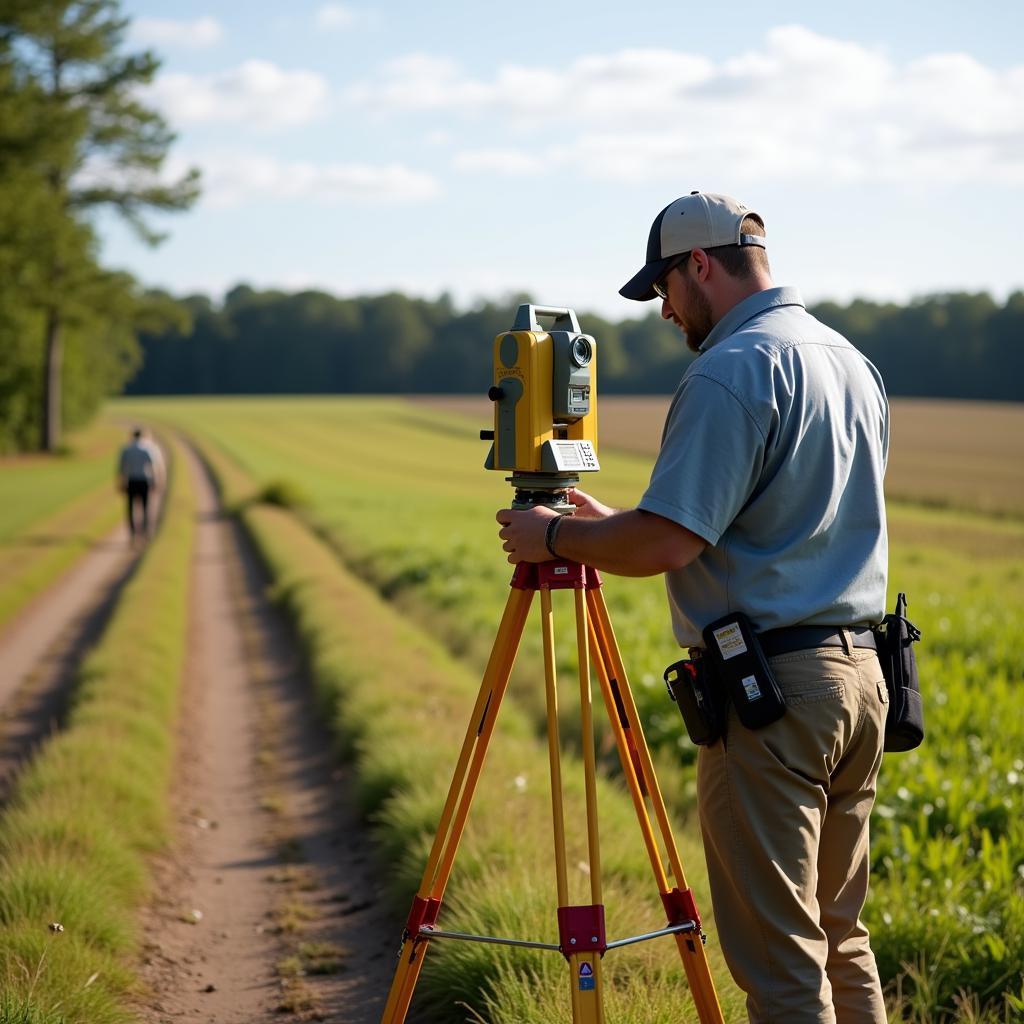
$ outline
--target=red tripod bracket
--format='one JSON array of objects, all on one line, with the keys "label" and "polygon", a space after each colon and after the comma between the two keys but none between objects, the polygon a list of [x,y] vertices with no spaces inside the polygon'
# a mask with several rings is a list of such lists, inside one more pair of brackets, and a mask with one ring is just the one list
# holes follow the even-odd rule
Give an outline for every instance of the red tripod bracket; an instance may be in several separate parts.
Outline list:
[{"label": "red tripod bracket", "polygon": [[541,563],[530,563],[522,562],[517,564],[510,586],[522,590],[534,590],[583,589],[585,585],[585,567],[578,563],[565,560],[553,560]]},{"label": "red tripod bracket", "polygon": [[691,889],[681,890],[677,887],[666,893],[661,893],[661,898],[665,908],[669,925],[677,925],[692,921],[699,931],[701,920]]},{"label": "red tripod bracket", "polygon": [[557,911],[559,930],[559,951],[568,959],[571,954],[583,952],[597,952],[602,957],[607,947],[604,912],[604,905],[592,905],[559,907]]},{"label": "red tripod bracket", "polygon": [[417,896],[414,900],[406,926],[406,937],[417,941],[421,938],[420,929],[425,926],[432,927],[436,922],[441,905],[441,900],[434,898],[424,898]]}]

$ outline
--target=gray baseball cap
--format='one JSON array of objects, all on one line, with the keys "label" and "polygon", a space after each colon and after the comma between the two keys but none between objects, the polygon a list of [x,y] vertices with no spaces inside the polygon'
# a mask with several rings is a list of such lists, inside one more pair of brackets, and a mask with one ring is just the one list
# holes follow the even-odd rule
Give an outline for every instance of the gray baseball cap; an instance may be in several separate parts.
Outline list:
[{"label": "gray baseball cap", "polygon": [[650,229],[645,266],[619,290],[623,297],[639,301],[647,301],[658,297],[652,286],[665,272],[674,260],[696,248],[709,248],[726,245],[753,245],[765,247],[763,236],[741,233],[740,228],[745,217],[752,216],[763,224],[761,216],[732,197],[695,191],[668,204],[657,216]]}]

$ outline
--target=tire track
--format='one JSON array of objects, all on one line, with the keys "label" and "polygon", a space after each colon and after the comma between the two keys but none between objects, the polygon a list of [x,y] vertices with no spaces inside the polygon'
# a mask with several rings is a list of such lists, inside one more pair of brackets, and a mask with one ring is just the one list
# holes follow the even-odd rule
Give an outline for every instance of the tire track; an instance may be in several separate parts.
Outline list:
[{"label": "tire track", "polygon": [[189,661],[185,682],[178,776],[174,800],[179,835],[174,852],[157,863],[159,895],[144,917],[147,936],[145,974],[154,992],[146,1004],[148,1021],[250,1024],[282,1020],[282,1010],[296,1018],[360,1024],[378,1020],[394,966],[397,937],[381,928],[371,847],[348,792],[349,772],[337,764],[329,735],[311,709],[312,696],[288,628],[266,597],[267,578],[238,524],[222,515],[212,483],[194,453],[188,459],[199,497]]},{"label": "tire track", "polygon": [[[120,525],[79,559],[48,589],[34,597],[0,632],[0,803],[5,802],[20,768],[39,742],[60,726],[83,658],[100,638],[124,588],[136,568],[142,549],[132,547],[125,524]],[[157,496],[152,513],[154,522],[159,526],[161,494]]]}]

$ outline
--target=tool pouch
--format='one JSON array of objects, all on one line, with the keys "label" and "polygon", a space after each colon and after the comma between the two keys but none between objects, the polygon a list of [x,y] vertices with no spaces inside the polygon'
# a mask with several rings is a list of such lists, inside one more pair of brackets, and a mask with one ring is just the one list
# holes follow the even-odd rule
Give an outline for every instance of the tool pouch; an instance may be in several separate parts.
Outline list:
[{"label": "tool pouch", "polygon": [[921,639],[921,631],[906,618],[906,594],[901,592],[898,596],[894,613],[886,615],[879,626],[875,627],[876,644],[889,698],[883,749],[887,752],[908,751],[920,745],[924,737],[924,716],[913,644]]},{"label": "tool pouch", "polygon": [[722,691],[709,672],[706,658],[679,660],[665,669],[664,677],[670,698],[677,704],[690,739],[695,745],[712,745],[723,733],[726,707]]},{"label": "tool pouch", "polygon": [[786,709],[785,702],[776,680],[750,621],[743,613],[734,612],[711,623],[703,631],[707,654],[714,671],[736,709],[739,720],[746,727],[752,729],[762,728],[782,717]]}]

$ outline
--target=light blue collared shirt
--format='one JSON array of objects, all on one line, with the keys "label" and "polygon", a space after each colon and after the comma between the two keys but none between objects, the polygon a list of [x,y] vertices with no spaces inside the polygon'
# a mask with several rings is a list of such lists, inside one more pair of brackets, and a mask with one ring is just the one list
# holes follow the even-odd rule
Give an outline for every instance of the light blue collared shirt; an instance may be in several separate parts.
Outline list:
[{"label": "light blue collared shirt", "polygon": [[809,314],[795,288],[772,288],[744,299],[716,324],[682,378],[671,405],[651,481],[638,507],[677,522],[705,539],[709,545],[691,565],[665,574],[675,636],[682,646],[702,645],[701,632],[708,623],[732,611],[744,611],[759,630],[799,624],[851,625],[878,622],[884,614],[887,574],[887,538],[882,480],[888,452],[890,411],[877,369],[845,339]]}]

